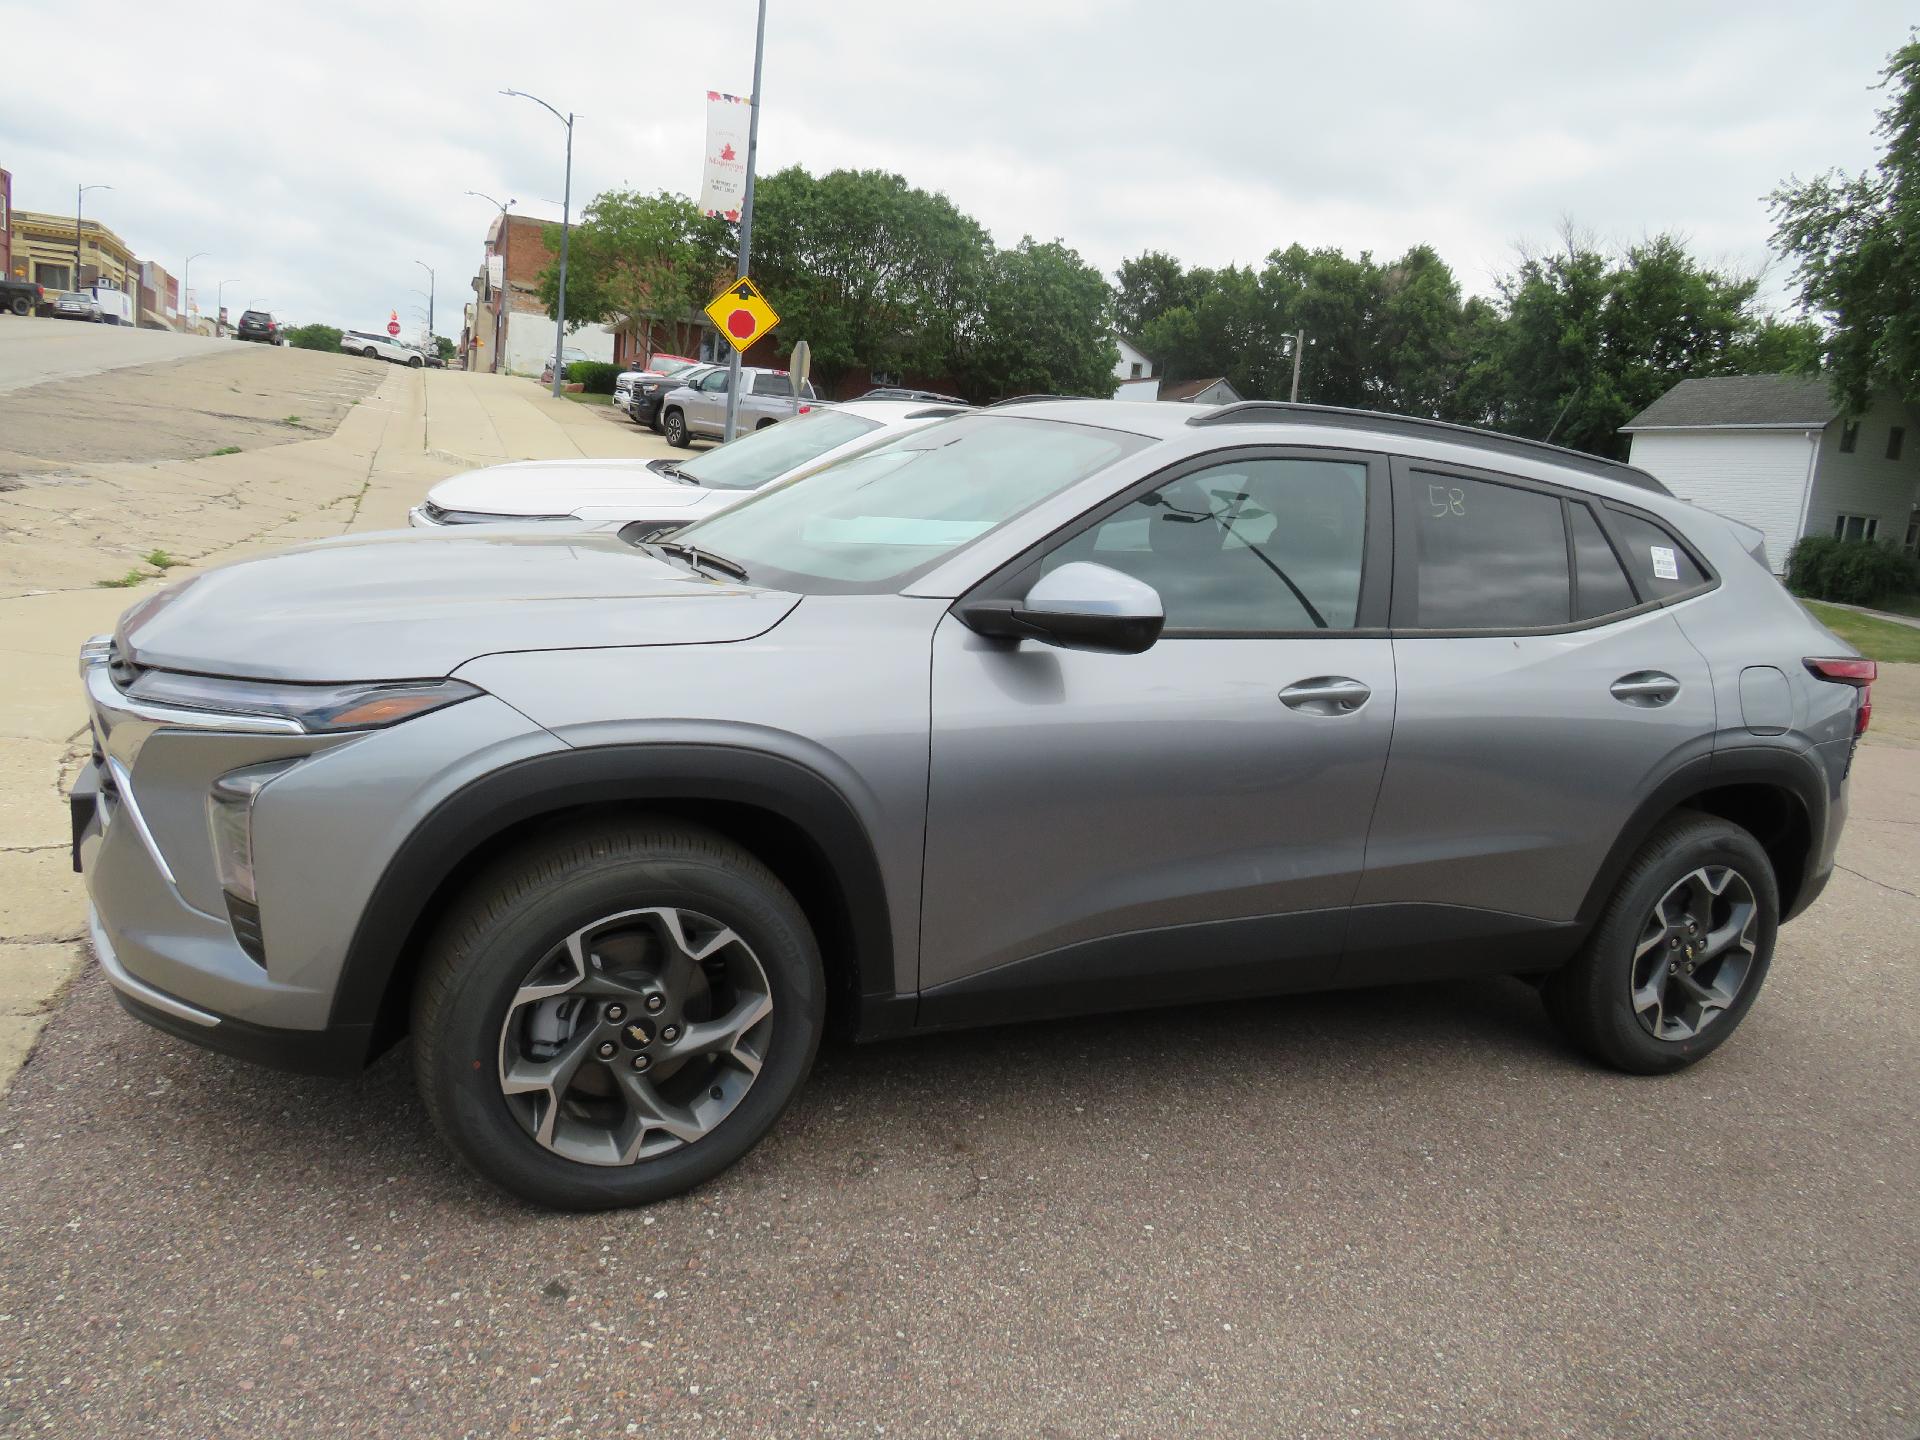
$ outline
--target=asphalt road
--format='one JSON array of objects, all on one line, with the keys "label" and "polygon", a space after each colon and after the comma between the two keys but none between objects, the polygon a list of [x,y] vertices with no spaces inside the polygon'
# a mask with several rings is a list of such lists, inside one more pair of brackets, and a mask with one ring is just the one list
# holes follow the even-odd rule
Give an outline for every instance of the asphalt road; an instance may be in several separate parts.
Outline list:
[{"label": "asphalt road", "polygon": [[49,380],[79,377],[117,368],[216,353],[242,342],[169,332],[38,317],[18,317],[0,314],[0,393],[40,384]]},{"label": "asphalt road", "polygon": [[0,1116],[0,1433],[220,1436],[1302,1436],[1911,1437],[1920,1432],[1920,1141],[1917,1131],[1920,750],[1897,740],[1862,749],[1841,871],[1816,909],[1785,932],[1767,992],[1735,1041],[1689,1074],[1650,1081],[1597,1071],[1562,1048],[1522,983],[1467,983],[1164,1012],[832,1050],[770,1142],[703,1192],[647,1211],[584,1218],[540,1214],[502,1199],[444,1157],[415,1102],[402,1055],[348,1085],[276,1075],[196,1051],[122,1016],[95,974],[78,982]]}]

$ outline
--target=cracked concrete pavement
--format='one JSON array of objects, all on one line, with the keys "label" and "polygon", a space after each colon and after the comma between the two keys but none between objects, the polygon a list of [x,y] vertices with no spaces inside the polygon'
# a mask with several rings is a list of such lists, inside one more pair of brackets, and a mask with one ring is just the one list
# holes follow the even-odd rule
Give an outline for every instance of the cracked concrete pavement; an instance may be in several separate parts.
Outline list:
[{"label": "cracked concrete pavement", "polygon": [[[665,443],[602,410],[552,398],[528,381],[455,371],[413,371],[356,357],[13,317],[0,330],[0,1095],[23,1060],[63,985],[84,958],[84,892],[69,867],[65,787],[82,761],[85,717],[74,669],[78,646],[150,589],[202,566],[351,530],[396,527],[437,478],[474,466],[527,458],[647,456],[671,453]],[[61,378],[25,386],[36,365]]]}]

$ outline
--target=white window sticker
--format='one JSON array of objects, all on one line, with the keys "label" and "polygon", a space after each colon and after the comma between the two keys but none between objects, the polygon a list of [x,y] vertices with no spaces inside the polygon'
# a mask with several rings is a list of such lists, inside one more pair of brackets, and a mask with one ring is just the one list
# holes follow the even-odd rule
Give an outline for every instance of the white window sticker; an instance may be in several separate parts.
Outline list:
[{"label": "white window sticker", "polygon": [[1679,578],[1675,551],[1672,547],[1651,546],[1650,550],[1653,564],[1653,574],[1656,579],[1673,581]]}]

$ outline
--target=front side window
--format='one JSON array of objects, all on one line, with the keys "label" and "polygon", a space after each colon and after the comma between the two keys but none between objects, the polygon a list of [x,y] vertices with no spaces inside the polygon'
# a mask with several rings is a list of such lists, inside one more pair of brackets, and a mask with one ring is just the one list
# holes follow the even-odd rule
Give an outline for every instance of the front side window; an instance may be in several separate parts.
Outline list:
[{"label": "front side window", "polygon": [[1050,553],[1042,571],[1076,560],[1110,566],[1151,586],[1160,594],[1168,631],[1264,633],[1278,631],[1352,629],[1358,609],[1366,522],[1366,465],[1297,457],[1237,461],[1186,475],[1138,498]]},{"label": "front side window", "polygon": [[879,422],[834,410],[819,410],[767,428],[752,431],[679,465],[678,474],[701,485],[719,489],[755,489],[784,474],[862,436],[880,430]]},{"label": "front side window", "polygon": [[756,582],[811,594],[889,591],[1049,497],[1149,445],[1149,437],[1088,426],[1022,417],[972,415],[934,424],[808,476],[768,487],[738,505],[679,531],[677,539],[742,564]]},{"label": "front side window", "polygon": [[717,369],[704,376],[698,383],[698,389],[704,393],[722,392],[727,388],[728,372],[724,369]]},{"label": "front side window", "polygon": [[1571,590],[1565,529],[1559,497],[1500,484],[1417,471],[1397,479],[1396,525],[1409,528],[1404,554],[1414,573],[1396,573],[1396,625],[1422,629],[1506,631],[1566,625],[1571,618]]}]

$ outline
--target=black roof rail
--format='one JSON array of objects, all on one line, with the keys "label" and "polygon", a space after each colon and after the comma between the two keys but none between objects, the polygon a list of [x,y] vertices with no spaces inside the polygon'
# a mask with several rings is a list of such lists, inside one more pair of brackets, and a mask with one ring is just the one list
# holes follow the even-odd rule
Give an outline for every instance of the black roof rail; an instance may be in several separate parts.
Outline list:
[{"label": "black roof rail", "polygon": [[940,404],[909,412],[906,418],[915,419],[958,416],[967,413],[971,407],[963,405]]},{"label": "black roof rail", "polygon": [[996,408],[1009,405],[1032,402],[1082,400],[1090,397],[1042,393],[1034,393],[1007,397],[982,408]]},{"label": "black roof rail", "polygon": [[1589,474],[1664,495],[1672,493],[1652,475],[1631,465],[1545,442],[1496,431],[1426,418],[1353,408],[1286,402],[1253,400],[1212,407],[1192,416],[1186,423],[1193,426],[1235,424],[1285,424],[1322,425],[1388,434],[1449,440],[1498,453],[1543,459]]}]

